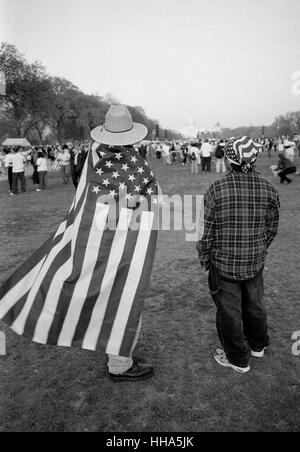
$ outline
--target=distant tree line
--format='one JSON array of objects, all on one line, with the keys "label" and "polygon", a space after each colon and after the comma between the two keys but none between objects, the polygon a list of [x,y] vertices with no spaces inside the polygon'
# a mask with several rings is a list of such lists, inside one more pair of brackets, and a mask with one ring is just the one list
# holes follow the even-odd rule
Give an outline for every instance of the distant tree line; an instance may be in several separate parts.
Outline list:
[{"label": "distant tree line", "polygon": [[259,126],[239,127],[235,129],[223,129],[222,134],[224,138],[227,138],[247,135],[253,138],[259,138],[264,137],[273,138],[283,136],[288,136],[292,137],[295,135],[300,135],[300,111],[296,112],[293,112],[285,114],[287,115],[277,117],[274,121],[270,126]]},{"label": "distant tree line", "polygon": [[[110,105],[117,100],[111,95],[102,96],[85,94],[69,81],[62,78],[49,76],[42,64],[38,61],[30,64],[14,45],[5,42],[0,44],[0,70],[5,74],[6,82],[6,93],[0,97],[0,137],[1,141],[7,137],[26,138],[33,143],[39,143],[43,144],[56,142],[60,143],[71,140],[82,141],[89,139],[91,129],[100,124],[104,123],[106,113]],[[146,125],[149,131],[147,138],[151,140],[154,135],[153,131],[158,132],[158,139],[177,139],[181,135],[171,130],[162,130],[159,126],[158,121],[148,118],[142,107],[136,107],[128,106],[134,121],[140,122]]]},{"label": "distant tree line", "polygon": [[[0,70],[5,74],[6,82],[6,95],[0,95],[0,142],[7,137],[21,138],[26,137],[30,142],[43,144],[56,142],[60,143],[71,140],[82,141],[89,139],[91,129],[104,122],[105,116],[109,106],[117,101],[111,93],[102,97],[98,95],[87,95],[80,90],[71,82],[62,78],[49,76],[42,64],[38,61],[30,64],[14,45],[5,42],[0,44]],[[271,126],[251,126],[232,129],[227,128],[215,137],[228,138],[232,136],[248,135],[252,137],[272,137],[286,135],[300,134],[300,111],[277,117]],[[162,129],[157,121],[148,117],[142,107],[136,107],[128,106],[135,121],[145,124],[149,131],[147,139],[172,140],[178,140],[182,138],[179,132]]]}]

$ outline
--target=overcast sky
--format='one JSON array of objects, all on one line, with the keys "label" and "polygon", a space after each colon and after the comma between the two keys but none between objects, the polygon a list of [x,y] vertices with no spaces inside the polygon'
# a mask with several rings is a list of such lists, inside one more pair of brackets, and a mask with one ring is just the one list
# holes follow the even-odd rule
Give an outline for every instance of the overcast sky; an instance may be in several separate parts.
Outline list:
[{"label": "overcast sky", "polygon": [[143,106],[149,116],[159,120],[164,127],[180,128],[186,125],[188,117],[191,113],[198,127],[211,127],[218,121],[226,127],[253,124],[259,125],[271,123],[275,116],[290,111],[300,110],[300,97],[292,96],[292,73],[300,69],[300,0],[0,0],[0,41],[7,41],[16,45],[29,61],[41,60],[50,74],[67,78],[86,93],[113,94],[123,103]]}]

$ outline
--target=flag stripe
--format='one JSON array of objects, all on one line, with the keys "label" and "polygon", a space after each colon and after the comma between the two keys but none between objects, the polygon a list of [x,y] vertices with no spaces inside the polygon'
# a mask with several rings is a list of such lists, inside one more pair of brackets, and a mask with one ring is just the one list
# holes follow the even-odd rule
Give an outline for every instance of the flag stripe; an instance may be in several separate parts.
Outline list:
[{"label": "flag stripe", "polygon": [[67,227],[67,220],[66,220],[62,222],[54,236],[54,238],[56,238],[62,235],[65,231]]},{"label": "flag stripe", "polygon": [[[40,286],[41,286],[46,275],[50,267],[52,262],[68,242],[72,239],[74,228],[70,226],[65,232],[61,239],[56,246],[52,247],[45,261],[42,266],[41,270],[33,284],[24,307],[19,317],[15,321],[12,326],[12,329],[18,334],[22,335],[26,321]],[[83,203],[81,210],[81,214],[78,215],[79,220],[82,215],[84,205]],[[77,217],[75,223],[76,225]]]},{"label": "flag stripe", "polygon": [[71,225],[74,223],[75,219],[81,210],[82,207],[87,198],[88,187],[86,187],[77,203],[76,208],[74,205],[73,211],[68,215],[67,226]]},{"label": "flag stripe", "polygon": [[76,284],[68,310],[58,342],[58,345],[67,346],[71,346],[72,342],[84,303],[87,296],[95,266],[97,261],[99,248],[101,243],[102,237],[104,231],[109,208],[108,205],[97,203],[87,245],[85,249],[85,256],[83,260],[83,264],[79,278]]},{"label": "flag stripe", "polygon": [[[49,332],[49,336],[48,340],[50,344],[56,345],[66,317],[70,302],[72,298],[76,283],[81,273],[85,251],[87,244],[91,225],[94,214],[96,208],[96,204],[90,203],[86,200],[84,203],[80,212],[77,216],[74,223],[72,236],[71,247],[72,262],[70,275],[69,273],[63,282],[61,279],[61,294],[58,301],[57,308],[59,315],[55,317]],[[88,199],[90,195],[87,191],[86,198]]]},{"label": "flag stripe", "polygon": [[[25,323],[26,321],[40,286],[42,283],[51,265],[53,260],[60,252],[64,248],[65,244],[65,240],[68,241],[68,239],[70,240],[72,236],[72,229],[71,227],[66,230],[64,237],[66,239],[64,240],[60,240],[57,245],[53,247],[42,264],[41,269],[33,283],[26,302],[24,308],[21,313],[12,326],[12,329],[18,334],[22,335],[24,330]],[[28,278],[25,278],[27,283]]]},{"label": "flag stripe", "polygon": [[91,163],[91,155],[89,150],[89,153],[86,159],[82,172],[79,182],[76,192],[74,205],[75,209],[76,209],[79,202],[82,198],[84,192],[85,192],[87,184],[88,168]]},{"label": "flag stripe", "polygon": [[137,289],[142,272],[143,265],[145,261],[146,254],[151,233],[154,216],[154,212],[143,212],[142,215],[140,228],[134,254],[132,259],[129,273],[124,287],[117,314],[114,320],[113,326],[106,350],[108,354],[118,355],[121,347],[126,326]]},{"label": "flag stripe", "polygon": [[4,323],[5,323],[10,327],[14,321],[15,318],[18,317],[18,316],[22,310],[26,301],[28,294],[28,292],[27,292],[13,305],[2,319]]},{"label": "flag stripe", "polygon": [[98,143],[94,143],[92,147],[91,153],[92,155],[93,165],[94,169],[100,160],[99,156],[96,151],[96,150],[99,146],[99,144]]},{"label": "flag stripe", "polygon": [[[65,237],[66,245],[61,254],[55,261],[55,265],[53,267],[53,271],[56,270],[53,275],[48,273],[47,277],[50,283],[49,287],[43,289],[45,298],[44,303],[40,302],[40,309],[37,310],[36,317],[38,317],[36,322],[30,322],[34,326],[33,341],[44,344],[48,343],[48,337],[51,326],[54,319],[59,298],[61,294],[62,283],[70,276],[72,270],[71,247],[71,242],[73,235],[70,235],[67,240]],[[75,209],[78,211],[79,216],[83,214],[84,202],[87,194],[86,190],[82,195],[82,198]],[[68,223],[72,226],[75,214],[73,205],[72,220],[70,215]]]},{"label": "flag stripe", "polygon": [[126,356],[129,350],[130,350],[135,339],[137,329],[140,321],[141,311],[141,307],[143,307],[144,302],[145,294],[147,290],[149,282],[149,274],[151,274],[154,262],[155,255],[156,249],[158,232],[157,230],[153,230],[150,237],[141,276],[140,277],[139,283],[134,299],[126,327],[119,353],[122,356]]},{"label": "flag stripe", "polygon": [[115,230],[105,230],[105,237],[101,240],[105,243],[101,243],[100,247],[98,251],[98,257],[94,273],[92,276],[92,278],[87,297],[85,301],[81,312],[80,317],[73,340],[73,346],[82,346],[83,339],[84,337],[91,319],[92,313],[97,301],[106,269],[110,253],[110,247],[108,244],[112,243],[115,234]]},{"label": "flag stripe", "polygon": [[1,301],[0,310],[0,318],[4,317],[6,312],[12,308],[13,304],[17,302],[27,292],[28,292],[35,280],[51,248],[57,246],[63,237],[63,234],[54,239],[50,238],[45,244],[36,251],[34,255],[13,274],[3,285],[0,290],[0,297]]},{"label": "flag stripe", "polygon": [[7,297],[9,294],[9,298],[15,297],[19,290],[15,286],[18,284],[34,270],[38,265],[40,269],[40,267],[49,250],[51,246],[52,241],[52,237],[31,256],[26,263],[19,267],[8,280],[4,283],[0,289],[0,297],[1,301],[0,310],[0,319],[1,317],[1,309],[3,309],[2,302],[4,305],[6,300],[7,302]]},{"label": "flag stripe", "polygon": [[128,228],[129,227],[132,215],[132,210],[122,208],[120,214],[119,222],[114,236],[106,269],[97,301],[94,308],[88,328],[83,341],[83,348],[94,350],[96,349],[98,339],[107,307],[119,264],[121,260],[127,236]]},{"label": "flag stripe", "polygon": [[37,322],[43,310],[49,289],[53,281],[53,280],[58,281],[60,276],[57,275],[57,268],[60,271],[61,266],[70,258],[71,254],[71,246],[70,241],[56,256],[53,260],[44,278],[42,283],[39,288],[26,321],[23,333],[25,337],[32,339],[34,335]]},{"label": "flag stripe", "polygon": [[[41,268],[45,257],[49,254],[50,250],[54,247],[63,239],[65,239],[64,234],[66,230],[72,223],[69,215],[68,220],[70,221],[65,220],[60,226],[55,234],[52,234],[50,238],[26,261],[26,263],[19,267],[9,279],[1,286],[0,293],[1,305],[3,302],[3,306],[0,307],[0,319],[3,315],[1,308],[5,310],[5,303],[9,297],[12,302],[19,290],[20,286],[14,287],[18,284],[25,278],[29,277],[28,282],[25,283],[27,288],[30,284],[31,279],[29,275],[31,271],[35,269],[35,267]],[[83,203],[84,199],[80,201],[81,208]],[[21,295],[22,297],[25,292],[22,292]],[[13,292],[11,292],[11,288],[13,288]],[[71,241],[71,235],[70,238]]]},{"label": "flag stripe", "polygon": [[[49,338],[49,331],[53,324],[54,320],[59,314],[57,307],[61,294],[62,282],[69,277],[72,267],[72,258],[70,257],[64,264],[60,266],[54,276],[48,291],[46,295],[45,301],[42,312],[41,312],[35,327],[33,338],[33,341],[44,344],[55,345],[55,340],[53,343]],[[69,243],[67,248],[64,249],[69,252],[71,257],[71,244]]]},{"label": "flag stripe", "polygon": [[[7,312],[11,310],[16,302],[21,298],[29,291],[39,272],[42,267],[45,257],[34,267],[21,279],[18,278],[18,282],[15,282],[15,285],[2,297],[0,307],[0,318],[3,318],[7,313]],[[14,281],[14,276],[9,281]]]},{"label": "flag stripe", "polygon": [[98,339],[97,346],[97,350],[101,350],[105,351],[111,332],[122,294],[122,290],[120,288],[124,287],[127,279],[130,268],[131,261],[133,256],[138,236],[138,231],[134,231],[129,228],[122,258],[118,266],[117,272],[105,314],[100,334]]}]

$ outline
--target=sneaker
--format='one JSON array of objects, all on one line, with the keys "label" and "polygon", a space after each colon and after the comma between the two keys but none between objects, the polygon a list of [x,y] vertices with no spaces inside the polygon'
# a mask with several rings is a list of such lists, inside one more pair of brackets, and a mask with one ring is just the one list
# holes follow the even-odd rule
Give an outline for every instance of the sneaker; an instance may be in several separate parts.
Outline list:
[{"label": "sneaker", "polygon": [[214,357],[217,363],[222,366],[225,367],[230,368],[239,373],[244,374],[249,372],[250,370],[250,366],[244,367],[234,366],[236,365],[231,364],[227,358],[226,354],[225,354],[224,350],[218,349],[217,349],[215,354]]},{"label": "sneaker", "polygon": [[266,347],[265,347],[260,351],[255,351],[251,350],[251,356],[257,358],[264,358],[265,354]]},{"label": "sneaker", "polygon": [[39,189],[36,189],[36,192],[41,192],[43,190]]}]

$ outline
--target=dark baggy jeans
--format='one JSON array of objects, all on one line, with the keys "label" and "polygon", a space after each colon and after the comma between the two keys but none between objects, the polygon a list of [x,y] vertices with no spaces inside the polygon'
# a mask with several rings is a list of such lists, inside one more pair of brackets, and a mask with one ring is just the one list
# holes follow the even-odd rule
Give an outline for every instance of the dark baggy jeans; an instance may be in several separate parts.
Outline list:
[{"label": "dark baggy jeans", "polygon": [[33,172],[32,176],[33,184],[34,185],[40,184],[39,183],[38,166],[34,165],[33,166]]},{"label": "dark baggy jeans", "polygon": [[20,180],[21,188],[22,192],[25,193],[26,191],[26,183],[24,171],[19,173],[13,173],[13,184],[12,182],[13,189],[13,193],[16,194],[18,193],[18,180]]},{"label": "dark baggy jeans", "polygon": [[252,279],[244,281],[233,281],[223,278],[215,267],[211,266],[209,273],[209,288],[217,308],[217,319],[216,319],[218,335],[227,357],[231,364],[242,367],[248,367],[251,351],[260,351],[269,345],[267,318],[266,311],[263,302],[263,292],[264,288],[263,271],[260,272]]},{"label": "dark baggy jeans", "polygon": [[8,179],[10,190],[11,193],[13,189],[13,169],[12,167],[8,167]]},{"label": "dark baggy jeans", "polygon": [[212,158],[210,157],[201,157],[202,168],[202,172],[210,172],[211,170],[211,162]]}]

